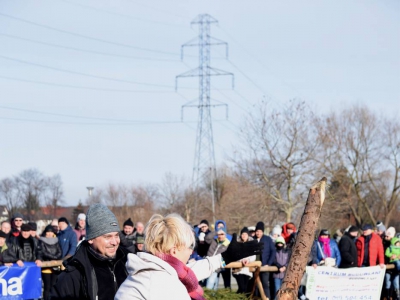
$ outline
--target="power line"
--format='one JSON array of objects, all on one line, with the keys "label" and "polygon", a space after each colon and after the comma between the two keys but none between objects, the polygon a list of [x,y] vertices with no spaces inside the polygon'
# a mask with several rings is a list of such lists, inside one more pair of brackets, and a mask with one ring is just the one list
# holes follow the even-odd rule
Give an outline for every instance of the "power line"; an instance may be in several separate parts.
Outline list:
[{"label": "power line", "polygon": [[89,120],[94,120],[112,122],[117,122],[136,123],[148,123],[149,121],[138,120],[118,119],[103,118],[95,117],[80,116],[56,113],[45,112],[41,111],[26,109],[12,107],[6,106],[0,106],[0,109],[12,110],[17,111],[32,113],[37,114],[47,115],[64,117],[71,118],[75,118]]},{"label": "power line", "polygon": [[46,42],[39,41],[22,37],[17,36],[3,33],[0,33],[0,36],[3,36],[9,38],[16,39],[32,43],[48,46],[57,48],[82,52],[107,56],[125,58],[142,60],[159,61],[176,62],[180,62],[180,60],[176,59],[172,59],[152,58],[140,57],[127,55],[123,55],[119,54],[103,52],[99,51],[89,50],[79,48],[60,45]]},{"label": "power line", "polygon": [[126,44],[106,40],[85,35],[68,31],[66,30],[60,29],[50,26],[31,21],[27,20],[7,14],[1,13],[0,12],[0,16],[1,16],[12,19],[18,21],[44,28],[58,32],[75,36],[95,41],[114,45],[143,51],[172,55],[179,56],[177,55],[179,54],[170,52],[152,49],[139,47]]},{"label": "power line", "polygon": [[66,0],[58,0],[72,5],[73,5],[82,7],[88,9],[108,14],[135,20],[143,22],[146,22],[151,23],[164,25],[178,27],[183,28],[184,26],[183,25],[168,23],[157,21],[151,20],[135,17],[134,16],[105,10],[91,6]]},{"label": "power line", "polygon": [[136,1],[132,1],[139,5],[150,8],[153,10],[159,11],[165,13],[182,18],[188,19],[186,18],[188,17],[178,14],[174,13],[176,12],[172,12],[162,9],[161,9],[158,7],[151,6],[147,4],[144,4],[143,1],[138,2]]},{"label": "power line", "polygon": [[74,71],[59,68],[36,63],[23,60],[0,55],[0,58],[25,64],[32,65],[39,67],[57,71],[72,74],[88,77],[106,80],[117,82],[134,84],[141,85],[159,87],[165,87],[172,88],[172,86],[157,84],[140,82],[122,79],[113,78],[109,77],[101,76]]},{"label": "power line", "polygon": [[18,118],[0,117],[0,120],[7,120],[25,122],[41,123],[50,124],[56,124],[77,125],[110,125],[114,126],[125,125],[149,125],[170,124],[179,124],[183,122],[179,121],[151,121],[129,122],[105,123],[83,122],[79,122],[57,121],[52,121],[44,120],[30,119]]},{"label": "power line", "polygon": [[39,81],[25,79],[6,76],[4,76],[0,75],[0,78],[15,81],[29,83],[44,85],[59,87],[78,89],[90,90],[99,91],[113,92],[132,93],[175,93],[171,90],[167,91],[168,90],[161,91],[163,90],[131,90],[117,89],[103,88],[91,87],[79,86],[64,84],[55,83]]}]

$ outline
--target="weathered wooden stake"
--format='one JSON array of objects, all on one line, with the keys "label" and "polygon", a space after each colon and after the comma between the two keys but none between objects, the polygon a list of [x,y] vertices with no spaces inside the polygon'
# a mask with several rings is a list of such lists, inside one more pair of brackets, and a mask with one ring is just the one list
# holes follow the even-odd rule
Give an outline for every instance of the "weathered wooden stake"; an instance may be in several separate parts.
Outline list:
[{"label": "weathered wooden stake", "polygon": [[282,284],[281,289],[278,291],[276,299],[283,300],[296,300],[300,283],[306,267],[317,227],[323,203],[325,199],[325,191],[327,179],[324,177],[310,189],[305,208],[300,224],[296,240],[292,250],[292,254]]}]

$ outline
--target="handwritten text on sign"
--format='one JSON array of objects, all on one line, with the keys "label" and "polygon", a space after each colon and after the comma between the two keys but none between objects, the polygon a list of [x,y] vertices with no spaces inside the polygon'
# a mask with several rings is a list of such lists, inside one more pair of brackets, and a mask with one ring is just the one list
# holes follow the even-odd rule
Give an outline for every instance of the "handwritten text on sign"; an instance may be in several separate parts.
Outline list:
[{"label": "handwritten text on sign", "polygon": [[315,269],[312,267],[306,267],[307,277],[307,290],[306,295],[309,299],[322,300],[372,300],[379,299],[383,282],[385,271],[385,269],[378,266],[361,268],[337,269],[338,268],[320,266]]}]

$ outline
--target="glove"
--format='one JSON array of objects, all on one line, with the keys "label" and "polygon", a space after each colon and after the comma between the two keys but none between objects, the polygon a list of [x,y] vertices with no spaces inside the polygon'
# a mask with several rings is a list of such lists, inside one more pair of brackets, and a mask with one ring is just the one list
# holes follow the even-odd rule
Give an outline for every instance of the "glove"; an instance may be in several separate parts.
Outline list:
[{"label": "glove", "polygon": [[202,231],[199,235],[199,240],[200,242],[204,242],[205,238],[205,233],[203,232]]},{"label": "glove", "polygon": [[243,258],[261,253],[264,247],[264,243],[260,243],[256,240],[250,241],[243,243],[238,242],[237,239],[237,235],[236,233],[232,235],[232,240],[227,249],[225,252],[221,253],[221,255],[226,264],[229,264],[230,262],[237,261]]}]

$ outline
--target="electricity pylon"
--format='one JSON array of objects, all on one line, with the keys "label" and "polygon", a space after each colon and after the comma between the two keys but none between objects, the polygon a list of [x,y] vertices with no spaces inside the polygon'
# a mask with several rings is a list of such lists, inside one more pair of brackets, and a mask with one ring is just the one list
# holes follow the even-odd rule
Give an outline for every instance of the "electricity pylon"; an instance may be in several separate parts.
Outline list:
[{"label": "electricity pylon", "polygon": [[[228,56],[228,44],[225,42],[210,36],[210,25],[219,22],[208,14],[201,14],[192,21],[191,25],[199,25],[199,35],[181,46],[181,58],[183,59],[184,48],[189,47],[198,46],[199,50],[199,65],[197,68],[176,76],[176,86],[179,78],[188,77],[199,77],[199,98],[189,102],[182,106],[182,119],[184,107],[198,107],[198,117],[194,164],[193,168],[192,183],[193,187],[197,189],[201,182],[210,183],[213,220],[215,223],[215,195],[216,189],[215,185],[216,175],[216,168],[211,111],[211,107],[224,106],[227,108],[226,104],[219,102],[211,102],[210,89],[210,77],[226,75],[232,76],[232,87],[234,78],[232,73],[210,67],[210,46],[215,45],[225,45],[226,49],[226,56]],[[195,203],[195,215],[197,212],[197,200]],[[192,104],[197,100],[198,104]]]}]

